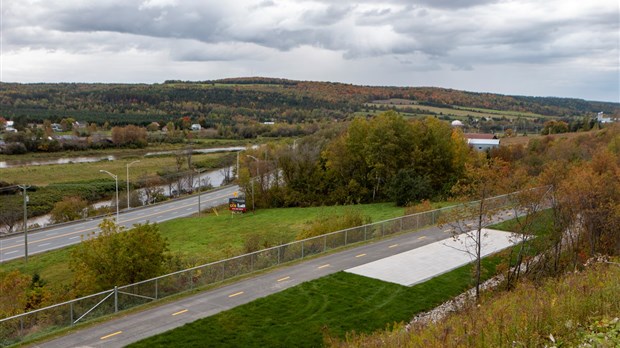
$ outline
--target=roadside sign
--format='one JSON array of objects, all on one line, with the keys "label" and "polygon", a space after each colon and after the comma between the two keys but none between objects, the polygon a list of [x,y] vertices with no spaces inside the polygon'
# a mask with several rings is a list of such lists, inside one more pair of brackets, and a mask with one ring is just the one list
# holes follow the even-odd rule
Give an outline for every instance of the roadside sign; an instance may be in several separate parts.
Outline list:
[{"label": "roadside sign", "polygon": [[229,198],[229,210],[233,211],[234,212],[246,212],[246,203],[244,198]]}]

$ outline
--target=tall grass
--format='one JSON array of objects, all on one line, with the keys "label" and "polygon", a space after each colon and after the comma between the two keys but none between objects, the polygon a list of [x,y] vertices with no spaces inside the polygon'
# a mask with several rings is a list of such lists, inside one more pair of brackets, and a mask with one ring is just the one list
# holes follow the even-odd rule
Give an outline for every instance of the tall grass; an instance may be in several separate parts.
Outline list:
[{"label": "tall grass", "polygon": [[[402,329],[378,332],[372,335],[349,335],[344,343],[335,339],[330,342],[333,347],[374,347],[385,346],[396,347],[400,346],[413,347],[532,347],[555,346],[576,346],[593,336],[605,340],[605,334],[596,333],[592,334],[593,327],[605,322],[609,322],[620,315],[620,266],[613,264],[596,264],[579,273],[568,274],[559,279],[549,279],[539,286],[526,282],[519,284],[514,291],[497,294],[488,293],[484,296],[478,306],[472,306],[457,314],[452,315],[442,322],[423,327],[414,327],[409,333]],[[598,345],[602,347],[620,347],[618,332],[613,329],[607,338],[607,345]]]}]

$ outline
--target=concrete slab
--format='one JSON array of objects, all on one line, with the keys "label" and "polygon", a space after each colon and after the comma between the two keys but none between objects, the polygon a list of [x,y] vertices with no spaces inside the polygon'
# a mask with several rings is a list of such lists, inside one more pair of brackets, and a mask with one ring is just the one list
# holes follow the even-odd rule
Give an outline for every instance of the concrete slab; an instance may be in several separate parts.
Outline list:
[{"label": "concrete slab", "polygon": [[[467,264],[473,261],[473,257],[464,250],[468,249],[474,251],[474,242],[462,234],[457,241],[451,238],[429,244],[425,246],[366,264],[345,270],[347,272],[398,284],[406,286],[411,286],[419,283]],[[511,233],[497,230],[483,229],[482,255],[486,256],[506,248],[514,244],[510,239]]]}]

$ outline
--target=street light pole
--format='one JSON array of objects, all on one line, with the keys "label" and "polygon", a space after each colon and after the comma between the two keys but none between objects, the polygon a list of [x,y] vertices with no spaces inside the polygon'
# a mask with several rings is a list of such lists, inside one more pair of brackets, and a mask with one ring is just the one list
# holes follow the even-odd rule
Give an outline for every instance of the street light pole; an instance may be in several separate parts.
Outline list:
[{"label": "street light pole", "polygon": [[127,197],[127,209],[131,208],[130,207],[130,194],[129,175],[129,167],[133,164],[140,162],[140,160],[136,160],[136,161],[131,162],[126,165],[127,170],[126,175],[127,173],[127,181],[126,179],[127,187],[127,193],[126,191]]},{"label": "street light pole", "polygon": [[[253,214],[255,214],[255,207],[254,188],[254,178],[251,178],[252,190],[252,198],[253,210]],[[260,176],[259,165],[260,160],[257,158],[251,155],[245,155],[255,160],[257,163],[257,167],[256,165],[257,171],[257,176]]]},{"label": "street light pole", "polygon": [[115,179],[116,189],[116,222],[118,225],[119,221],[119,209],[118,182],[118,176],[109,172],[109,171],[104,170],[100,170],[101,173],[105,173],[109,175]]},{"label": "street light pole", "polygon": [[29,261],[28,260],[28,246],[27,213],[27,204],[28,198],[27,193],[27,189],[31,187],[32,186],[23,185],[19,185],[17,186],[23,190],[23,209],[24,215],[23,219],[24,227],[24,236],[25,258],[25,262]]}]

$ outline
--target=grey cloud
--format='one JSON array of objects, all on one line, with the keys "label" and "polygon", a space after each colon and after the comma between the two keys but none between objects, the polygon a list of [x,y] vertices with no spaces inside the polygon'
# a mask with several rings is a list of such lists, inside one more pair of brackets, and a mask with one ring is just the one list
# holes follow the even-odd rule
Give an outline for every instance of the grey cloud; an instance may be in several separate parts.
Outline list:
[{"label": "grey cloud", "polygon": [[498,2],[500,0],[418,0],[416,3],[430,7],[445,9],[458,9],[479,6],[485,5]]},{"label": "grey cloud", "polygon": [[311,25],[326,26],[331,25],[340,21],[350,13],[354,8],[354,6],[345,6],[331,5],[323,9],[317,10],[308,10],[301,16],[307,24]]}]

